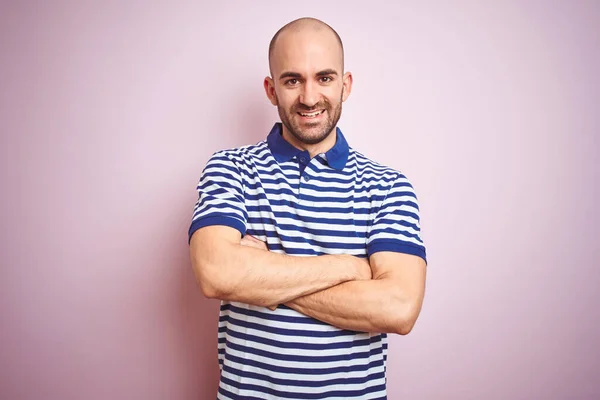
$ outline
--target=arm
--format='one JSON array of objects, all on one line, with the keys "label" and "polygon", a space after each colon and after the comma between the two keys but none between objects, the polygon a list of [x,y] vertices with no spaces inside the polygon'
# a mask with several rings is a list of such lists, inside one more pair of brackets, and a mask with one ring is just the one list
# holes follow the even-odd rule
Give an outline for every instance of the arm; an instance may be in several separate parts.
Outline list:
[{"label": "arm", "polygon": [[[339,328],[365,332],[379,332],[408,334],[414,325],[420,312],[424,296],[426,268],[423,258],[407,254],[390,252],[377,252],[370,257],[373,280],[351,281],[289,301],[286,305],[304,314]],[[267,251],[266,244],[250,236],[245,236],[240,244]]]},{"label": "arm", "polygon": [[426,269],[424,260],[419,257],[407,254],[388,252],[373,253],[370,261],[373,273],[373,280],[347,282],[325,290],[292,300],[286,304],[299,312],[343,329],[367,332],[408,334],[414,325],[420,312],[424,296]]},{"label": "arm", "polygon": [[416,195],[411,184],[404,175],[398,174],[380,205],[367,238],[367,249],[373,274],[373,281],[347,282],[327,290],[294,300],[288,305],[300,312],[338,327],[361,331],[406,334],[410,332],[420,312],[424,295],[425,286],[426,264],[425,248],[420,237],[420,224],[419,209]]},{"label": "arm", "polygon": [[237,301],[260,306],[270,306],[287,302],[293,299],[326,289],[344,282],[357,279],[371,279],[371,273],[368,263],[355,257],[343,255],[330,255],[310,257],[295,257],[261,250],[240,244],[240,233],[235,229],[225,226],[206,226],[195,231],[190,242],[190,256],[196,277],[205,296],[222,300]]},{"label": "arm", "polygon": [[358,261],[349,256],[293,257],[263,251],[240,245],[240,238],[246,231],[247,213],[244,198],[243,162],[233,160],[227,152],[222,151],[214,154],[207,163],[197,187],[198,197],[189,231],[190,253],[194,273],[205,296],[222,300],[237,301],[260,306],[272,306],[354,279],[370,279],[371,273],[367,263]]}]

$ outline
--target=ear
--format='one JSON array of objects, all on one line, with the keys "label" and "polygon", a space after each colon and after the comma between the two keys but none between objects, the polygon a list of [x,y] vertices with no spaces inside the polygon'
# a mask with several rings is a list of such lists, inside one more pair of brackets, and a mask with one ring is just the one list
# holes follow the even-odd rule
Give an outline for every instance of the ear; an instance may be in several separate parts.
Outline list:
[{"label": "ear", "polygon": [[353,81],[353,77],[351,73],[352,72],[346,72],[343,76],[343,92],[342,101],[345,102],[351,92]]},{"label": "ear", "polygon": [[272,105],[276,106],[278,105],[277,96],[275,90],[274,82],[273,82],[272,78],[267,76],[264,80],[264,87],[266,94]]}]

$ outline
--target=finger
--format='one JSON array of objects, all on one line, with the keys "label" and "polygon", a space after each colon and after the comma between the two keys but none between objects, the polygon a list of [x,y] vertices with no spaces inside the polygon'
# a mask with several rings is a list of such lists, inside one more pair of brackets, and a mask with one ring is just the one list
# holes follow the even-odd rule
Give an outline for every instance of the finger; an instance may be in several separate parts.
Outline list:
[{"label": "finger", "polygon": [[263,249],[267,249],[267,242],[259,239],[250,235],[246,235],[242,240],[242,241],[246,240],[247,243],[251,243],[255,245],[256,246],[258,246]]},{"label": "finger", "polygon": [[243,246],[255,248],[261,250],[268,250],[267,245],[266,247],[265,243],[252,241],[250,240],[243,240],[239,243]]},{"label": "finger", "polygon": [[263,243],[264,242],[259,239],[251,235],[248,234],[244,236],[244,240],[245,239],[257,242]]},{"label": "finger", "polygon": [[243,246],[251,247],[256,248],[261,248],[263,247],[259,244],[248,240],[244,241],[243,240],[239,243]]}]

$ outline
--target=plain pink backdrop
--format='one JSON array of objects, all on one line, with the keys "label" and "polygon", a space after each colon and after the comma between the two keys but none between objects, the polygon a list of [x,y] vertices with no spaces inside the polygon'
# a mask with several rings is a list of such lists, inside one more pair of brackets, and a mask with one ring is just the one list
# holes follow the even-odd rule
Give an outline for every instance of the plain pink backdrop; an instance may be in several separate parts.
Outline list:
[{"label": "plain pink backdrop", "polygon": [[600,1],[541,1],[331,2],[236,1],[218,2],[82,2],[2,2],[0,9],[1,254],[0,297],[0,399],[213,399],[217,379],[216,334],[218,302],[204,299],[195,282],[187,254],[187,230],[196,196],[195,187],[205,162],[215,150],[262,141],[278,116],[263,94],[262,80],[268,73],[267,44],[278,27],[300,16],[319,17],[337,29],[346,45],[346,68],[354,73],[354,91],[345,105],[340,125],[351,145],[372,158],[404,171],[414,184],[421,203],[423,233],[429,256],[427,295],[421,316],[411,335],[391,338],[389,361],[389,399],[591,399],[600,397],[600,291],[599,137],[600,133]]}]

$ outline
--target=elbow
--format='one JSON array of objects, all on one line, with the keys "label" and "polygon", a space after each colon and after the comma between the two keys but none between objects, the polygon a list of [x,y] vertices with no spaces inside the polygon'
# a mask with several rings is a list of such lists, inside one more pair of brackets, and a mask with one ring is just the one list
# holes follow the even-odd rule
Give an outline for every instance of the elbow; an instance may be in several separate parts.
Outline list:
[{"label": "elbow", "polygon": [[219,275],[210,272],[215,269],[205,263],[195,263],[193,268],[195,276],[202,293],[206,298],[211,299],[227,300],[227,295],[229,292],[224,281],[217,276]]},{"label": "elbow", "polygon": [[419,314],[419,308],[415,305],[403,304],[400,306],[395,308],[396,312],[393,315],[389,329],[390,332],[400,335],[408,335],[413,329]]},{"label": "elbow", "polygon": [[404,320],[397,322],[394,327],[393,333],[395,333],[399,335],[408,335],[412,330],[416,321],[417,320]]},{"label": "elbow", "polygon": [[231,295],[232,291],[227,289],[226,285],[216,279],[212,279],[205,277],[199,280],[200,289],[204,296],[209,299],[230,300]]},{"label": "elbow", "polygon": [[222,296],[222,292],[211,282],[205,279],[199,279],[199,285],[202,293],[206,298],[211,299],[220,299],[224,296]]},{"label": "elbow", "polygon": [[221,240],[211,236],[202,229],[199,229],[192,237],[190,243],[190,256],[191,264],[197,283],[205,297],[210,299],[229,300],[229,296],[234,292],[235,280],[228,265],[231,264],[230,259],[227,255],[231,254],[235,246],[227,240]]}]

